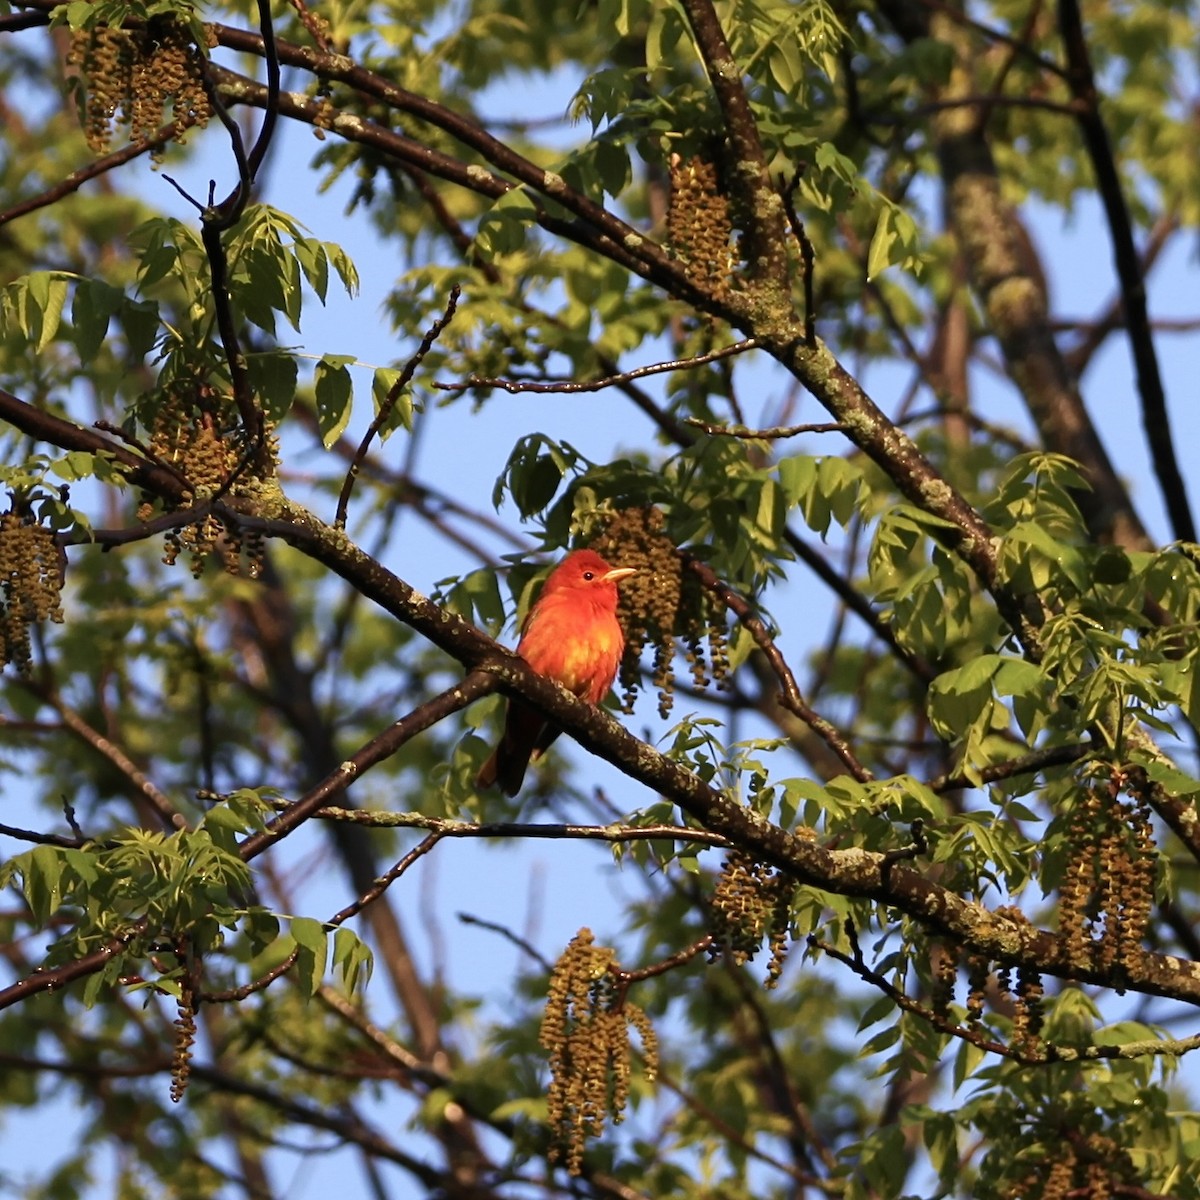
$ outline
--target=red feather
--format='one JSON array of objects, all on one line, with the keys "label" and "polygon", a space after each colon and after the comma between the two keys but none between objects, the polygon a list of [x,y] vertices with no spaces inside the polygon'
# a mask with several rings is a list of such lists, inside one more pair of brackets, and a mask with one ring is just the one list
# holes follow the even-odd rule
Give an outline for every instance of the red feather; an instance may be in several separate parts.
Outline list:
[{"label": "red feather", "polygon": [[[559,682],[588,703],[597,704],[605,698],[617,673],[624,646],[623,632],[617,619],[618,581],[634,573],[632,568],[614,569],[593,550],[578,550],[569,554],[551,573],[526,620],[517,651],[536,671]],[[477,787],[497,786],[512,797],[519,791],[529,762],[541,756],[561,730],[522,701],[513,698],[508,705],[503,733],[497,748],[478,773]]]}]

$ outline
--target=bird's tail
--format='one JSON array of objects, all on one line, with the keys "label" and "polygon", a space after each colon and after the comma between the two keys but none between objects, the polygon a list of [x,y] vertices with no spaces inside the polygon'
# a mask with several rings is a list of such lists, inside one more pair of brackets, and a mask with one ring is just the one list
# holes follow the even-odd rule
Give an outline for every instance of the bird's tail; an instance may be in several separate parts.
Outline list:
[{"label": "bird's tail", "polygon": [[519,792],[524,778],[528,761],[527,756],[512,753],[503,739],[477,773],[476,786],[480,790],[498,786],[505,795],[513,798]]}]

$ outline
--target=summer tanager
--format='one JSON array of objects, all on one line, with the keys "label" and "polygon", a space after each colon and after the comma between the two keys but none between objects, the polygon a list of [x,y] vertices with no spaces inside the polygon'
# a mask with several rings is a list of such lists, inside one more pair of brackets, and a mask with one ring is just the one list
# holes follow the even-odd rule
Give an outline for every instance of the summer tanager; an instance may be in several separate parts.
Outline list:
[{"label": "summer tanager", "polygon": [[[598,553],[587,549],[571,552],[550,574],[524,624],[517,651],[537,672],[553,679],[587,702],[597,704],[606,696],[615,678],[624,647],[623,633],[616,615],[618,599],[617,582],[635,573],[634,568],[612,568]],[[498,786],[511,797],[519,791],[529,762],[539,757],[562,731],[521,700],[509,700],[502,739],[477,776],[477,787]]]}]

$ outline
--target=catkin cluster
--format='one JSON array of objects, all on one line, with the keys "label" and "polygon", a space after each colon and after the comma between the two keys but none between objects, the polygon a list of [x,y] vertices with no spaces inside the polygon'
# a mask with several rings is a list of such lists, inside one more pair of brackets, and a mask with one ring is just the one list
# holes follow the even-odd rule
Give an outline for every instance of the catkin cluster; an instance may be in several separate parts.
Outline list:
[{"label": "catkin cluster", "polygon": [[170,1098],[175,1103],[180,1102],[185,1094],[190,1076],[192,1049],[196,1036],[194,992],[186,980],[177,1005],[177,1016],[174,1022],[176,1037],[172,1062]]},{"label": "catkin cluster", "polygon": [[1075,805],[1069,824],[1070,859],[1060,887],[1060,926],[1073,960],[1094,963],[1101,971],[1125,964],[1140,949],[1152,909],[1158,859],[1147,801],[1135,787],[1131,800],[1121,798],[1120,788],[1128,782],[1138,782],[1125,773],[1117,773],[1107,787],[1089,789]]},{"label": "catkin cluster", "polygon": [[[128,125],[131,142],[148,141],[168,119],[167,108],[171,106],[173,120],[182,123],[176,139],[181,141],[188,125],[205,126],[213,113],[205,79],[205,54],[196,44],[188,25],[168,15],[154,17],[138,28],[130,29],[102,26],[73,32],[66,63],[78,72],[85,86],[84,131],[90,148],[99,155],[110,148],[115,124]],[[215,30],[206,27],[206,46],[216,45]],[[153,160],[161,161],[162,148],[151,151]]]},{"label": "catkin cluster", "polygon": [[[965,1003],[968,1027],[977,1027],[982,1020],[990,992],[996,1007],[1011,1014],[1010,1046],[1019,1053],[1033,1056],[1038,1053],[1044,1017],[1043,1004],[1044,990],[1040,975],[1032,969],[1022,966],[1014,968],[1006,964],[997,965],[993,976],[991,961],[984,955],[968,954],[964,958],[968,989]],[[947,1016],[954,995],[961,948],[955,945],[939,945],[934,963],[933,1002],[935,1011]],[[1029,918],[1016,906],[1000,906],[995,914],[1015,924],[1029,926]]]},{"label": "catkin cluster", "polygon": [[[625,633],[625,649],[618,673],[626,711],[631,711],[640,682],[640,656],[648,643],[654,646],[653,682],[659,693],[659,713],[665,718],[672,708],[675,682],[674,663],[676,638],[683,644],[695,687],[704,688],[712,680],[722,687],[728,685],[729,665],[725,627],[718,610],[669,537],[664,532],[664,516],[657,507],[621,509],[606,516],[600,533],[590,546],[608,560],[638,571],[621,586],[618,615]],[[707,640],[708,661],[704,658]]]},{"label": "catkin cluster", "polygon": [[1019,1161],[1027,1168],[1020,1177],[1009,1183],[1001,1193],[1005,1200],[1066,1200],[1077,1197],[1087,1200],[1103,1200],[1127,1194],[1127,1188],[1137,1184],[1137,1174],[1128,1153],[1111,1137],[1101,1132],[1062,1131],[1034,1126],[1030,1132],[1035,1135],[1042,1155],[1028,1167],[1029,1159],[1023,1155]]},{"label": "catkin cluster", "polygon": [[641,1039],[647,1079],[656,1077],[658,1062],[657,1038],[644,1011],[627,1000],[618,981],[618,969],[613,949],[595,946],[591,930],[584,928],[573,938],[551,972],[547,1004],[540,1031],[540,1044],[548,1051],[551,1082],[547,1098],[549,1122],[554,1135],[551,1161],[565,1160],[569,1174],[579,1175],[586,1140],[601,1135],[607,1116],[620,1123],[628,1102],[631,1058],[629,1027],[635,1028]]},{"label": "catkin cluster", "polygon": [[729,202],[721,190],[718,167],[713,163],[699,156],[686,160],[675,154],[670,162],[670,190],[667,223],[668,243],[675,257],[683,263],[688,278],[712,297],[726,299],[732,291],[737,261],[733,245],[733,230]]},{"label": "catkin cluster", "polygon": [[52,531],[40,525],[14,500],[14,508],[0,516],[0,666],[12,663],[23,674],[31,668],[31,625],[43,621],[62,622],[61,593],[64,580],[65,557],[57,544]]},{"label": "catkin cluster", "polygon": [[733,850],[726,858],[710,901],[709,932],[713,940],[712,957],[725,953],[739,966],[752,959],[761,947],[764,938],[768,939],[771,953],[765,985],[773,989],[777,984],[789,946],[790,908],[796,885],[785,876],[741,851]]},{"label": "catkin cluster", "polygon": [[[223,427],[222,410],[230,407],[205,386],[184,385],[168,387],[154,417],[148,449],[155,460],[169,466],[187,480],[189,491],[183,503],[188,504],[228,488],[235,475],[234,495],[249,482],[272,472],[277,459],[278,439],[270,430],[264,437],[262,447],[245,462],[244,436],[231,436]],[[173,566],[182,552],[188,552],[193,576],[202,574],[208,555],[215,553],[229,575],[241,574],[244,550],[247,574],[255,578],[262,567],[263,549],[261,537],[251,532],[243,536],[211,513],[192,524],[164,534],[164,563]],[[139,517],[147,521],[154,512],[154,502],[147,496],[139,509]]]},{"label": "catkin cluster", "polygon": [[1031,968],[1019,967],[1013,1009],[1011,1043],[1014,1049],[1031,1055],[1037,1051],[1044,1019],[1044,987],[1040,974]]}]

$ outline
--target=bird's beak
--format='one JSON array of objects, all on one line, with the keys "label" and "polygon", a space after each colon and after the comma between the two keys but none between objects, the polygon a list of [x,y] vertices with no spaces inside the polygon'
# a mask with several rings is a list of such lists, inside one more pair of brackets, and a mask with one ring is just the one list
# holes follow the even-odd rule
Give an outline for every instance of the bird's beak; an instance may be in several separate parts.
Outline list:
[{"label": "bird's beak", "polygon": [[616,583],[638,572],[636,568],[617,568],[609,571],[602,577],[603,581]]}]

